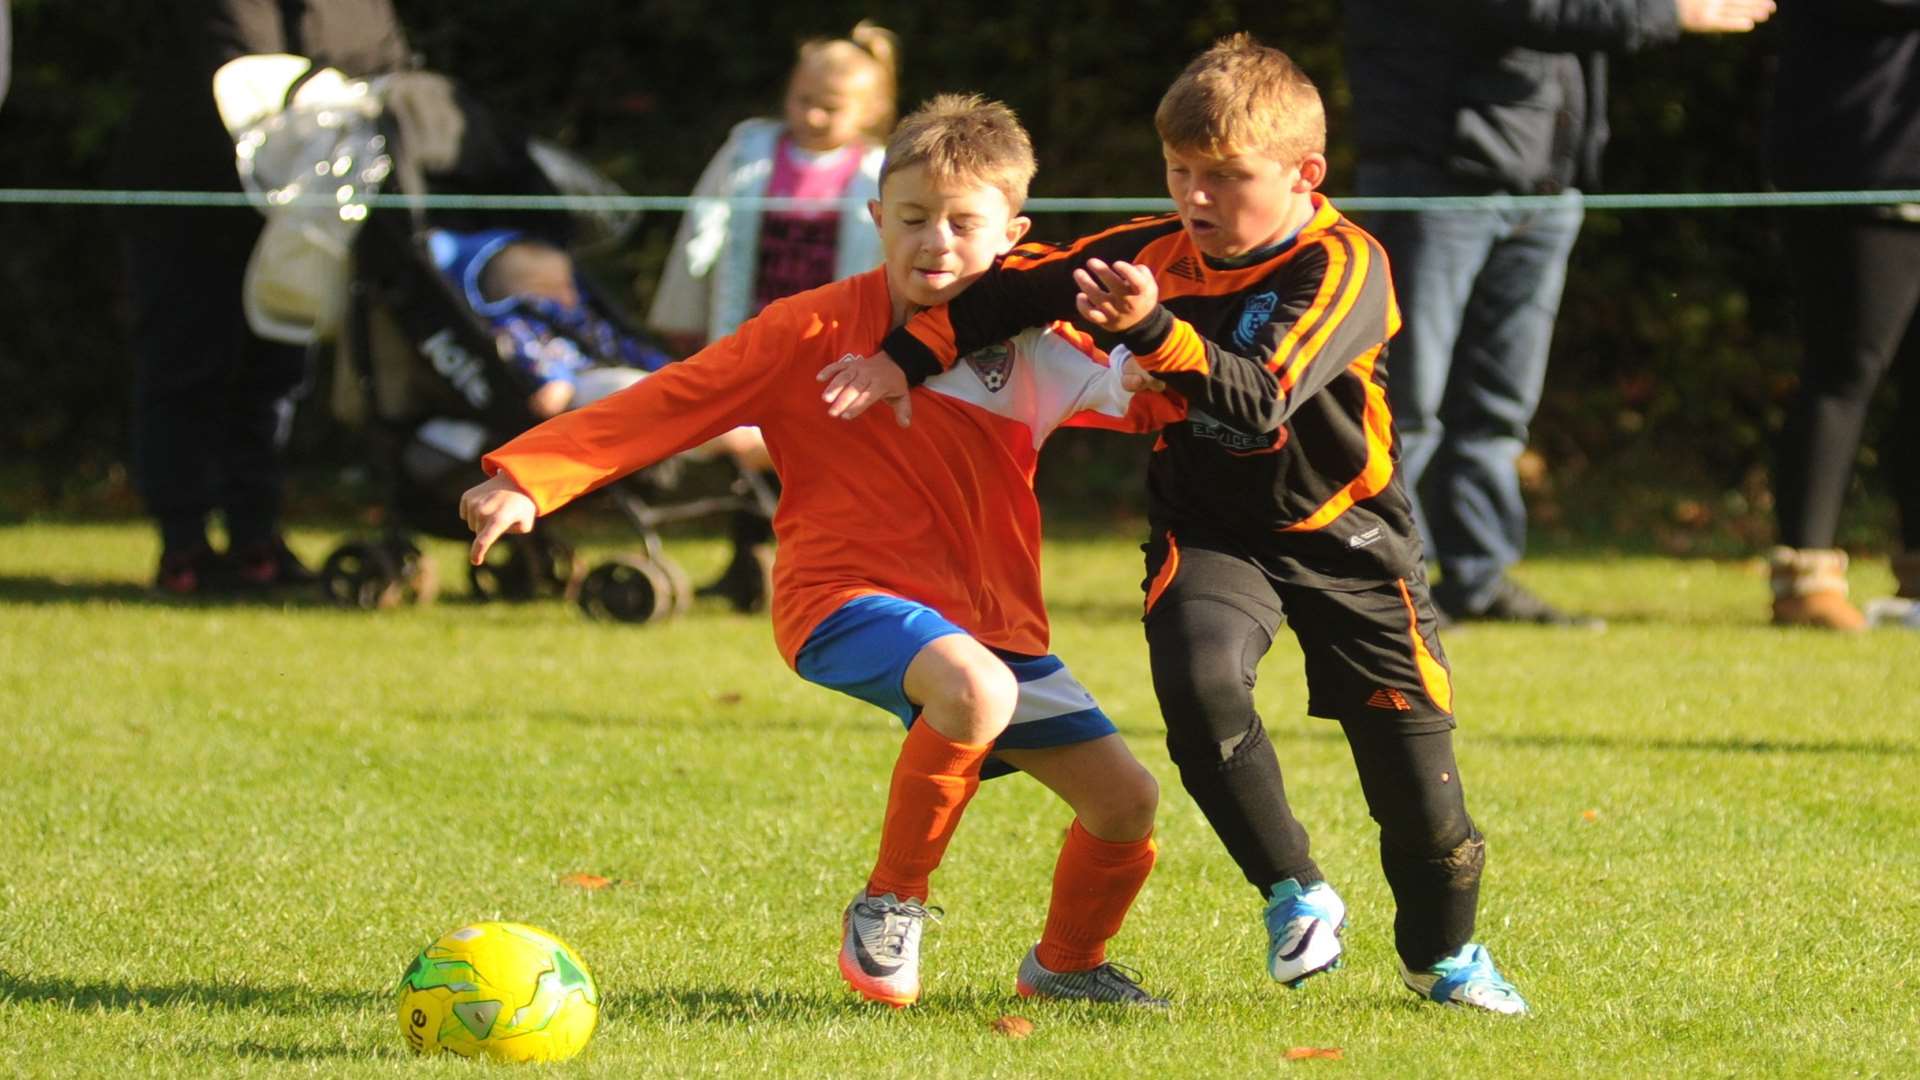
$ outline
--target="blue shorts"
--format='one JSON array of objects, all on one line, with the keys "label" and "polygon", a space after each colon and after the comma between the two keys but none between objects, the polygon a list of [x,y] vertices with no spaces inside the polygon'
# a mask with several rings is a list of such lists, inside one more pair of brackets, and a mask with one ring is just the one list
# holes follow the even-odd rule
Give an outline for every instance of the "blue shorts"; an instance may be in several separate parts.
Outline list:
[{"label": "blue shorts", "polygon": [[[926,605],[886,595],[868,595],[845,603],[816,627],[796,657],[796,671],[808,681],[849,695],[891,712],[910,728],[921,709],[907,699],[902,683],[912,659],[932,640],[966,632]],[[994,743],[995,749],[1034,749],[1076,744],[1115,733],[1117,728],[1055,655],[1031,656],[991,649],[1013,671],[1020,688],[1013,721]],[[1015,770],[991,757],[981,771],[985,779]]]}]

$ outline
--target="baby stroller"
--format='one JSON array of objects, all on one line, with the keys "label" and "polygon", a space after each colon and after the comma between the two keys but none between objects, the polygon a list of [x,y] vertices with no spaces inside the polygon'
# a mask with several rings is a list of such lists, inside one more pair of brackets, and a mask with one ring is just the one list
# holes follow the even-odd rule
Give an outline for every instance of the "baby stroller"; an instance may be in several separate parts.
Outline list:
[{"label": "baby stroller", "polygon": [[[373,609],[433,599],[439,589],[431,565],[411,538],[417,533],[462,540],[469,535],[456,510],[459,493],[479,478],[479,454],[534,424],[528,378],[503,362],[479,294],[460,271],[473,259],[472,241],[519,234],[577,250],[583,235],[617,243],[634,221],[598,212],[583,219],[368,205],[368,198],[392,178],[407,195],[425,192],[607,193],[617,189],[577,158],[542,142],[510,136],[449,81],[424,72],[357,82],[311,74],[297,57],[250,57],[235,61],[216,78],[216,96],[235,139],[243,178],[266,199],[269,219],[247,277],[248,315],[257,332],[285,341],[335,345],[334,415],[365,432],[384,511],[379,535],[349,539],[328,555],[319,574],[324,595],[340,605]],[[696,518],[730,514],[735,549],[726,574],[706,590],[743,611],[763,610],[770,592],[772,487],[761,475],[736,465],[724,493],[678,499],[687,467],[676,459],[637,474],[602,491],[639,533],[641,549],[587,570],[545,523],[496,547],[486,564],[469,569],[471,591],[482,600],[525,600],[563,594],[592,616],[640,623],[685,611],[696,594],[687,576],[663,549],[660,526]],[[583,276],[577,280],[582,303],[623,334],[639,337],[617,306]],[[276,73],[241,69],[268,89],[221,93],[221,78],[252,60],[277,64]],[[228,117],[228,102],[270,102],[251,116]],[[277,72],[295,72],[290,89]]]}]

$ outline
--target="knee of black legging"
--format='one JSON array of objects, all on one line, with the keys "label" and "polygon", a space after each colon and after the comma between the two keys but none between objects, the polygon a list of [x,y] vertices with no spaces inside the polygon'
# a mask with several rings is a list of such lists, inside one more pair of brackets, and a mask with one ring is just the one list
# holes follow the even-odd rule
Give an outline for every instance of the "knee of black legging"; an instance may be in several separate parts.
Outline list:
[{"label": "knee of black legging", "polygon": [[1461,814],[1416,821],[1381,822],[1380,840],[1383,849],[1406,858],[1427,861],[1446,859],[1470,844],[1483,845],[1484,838],[1467,816]]},{"label": "knee of black legging", "polygon": [[1438,839],[1435,835],[1429,834],[1416,838],[1416,843],[1408,844],[1404,836],[1396,837],[1383,830],[1381,844],[1384,863],[1417,863],[1440,875],[1456,888],[1469,888],[1477,883],[1483,871],[1486,857],[1484,836],[1469,823],[1465,831],[1454,835],[1451,841]]},{"label": "knee of black legging", "polygon": [[1201,726],[1183,729],[1170,726],[1166,739],[1170,757],[1177,766],[1223,767],[1245,758],[1266,744],[1264,728],[1258,716],[1254,715],[1220,732]]},{"label": "knee of black legging", "polygon": [[1199,726],[1216,729],[1215,738],[1227,738],[1230,731],[1236,734],[1245,727],[1244,718],[1254,712],[1252,689],[1239,668],[1216,662],[1205,662],[1211,658],[1192,657],[1178,663],[1154,663],[1151,670],[1154,689],[1163,714],[1169,717],[1200,717]]}]

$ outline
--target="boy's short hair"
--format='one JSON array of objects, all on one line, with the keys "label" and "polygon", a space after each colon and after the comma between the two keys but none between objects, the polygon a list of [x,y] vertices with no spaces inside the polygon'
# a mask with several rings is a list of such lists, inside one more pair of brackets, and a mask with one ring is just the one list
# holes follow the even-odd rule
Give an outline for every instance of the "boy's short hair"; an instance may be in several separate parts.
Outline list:
[{"label": "boy's short hair", "polygon": [[1190,63],[1165,93],[1155,113],[1155,124],[1161,139],[1169,147],[1227,156],[1239,153],[1263,153],[1284,162],[1293,163],[1310,153],[1324,153],[1326,142],[1325,109],[1317,89],[1299,66],[1281,51],[1258,43],[1248,34],[1240,33],[1221,39]]},{"label": "boy's short hair", "polygon": [[1021,209],[1037,166],[1030,138],[1011,107],[976,94],[947,94],[935,96],[902,120],[888,140],[879,177],[881,188],[892,173],[919,164],[938,180],[991,185],[1004,193],[1016,214]]}]

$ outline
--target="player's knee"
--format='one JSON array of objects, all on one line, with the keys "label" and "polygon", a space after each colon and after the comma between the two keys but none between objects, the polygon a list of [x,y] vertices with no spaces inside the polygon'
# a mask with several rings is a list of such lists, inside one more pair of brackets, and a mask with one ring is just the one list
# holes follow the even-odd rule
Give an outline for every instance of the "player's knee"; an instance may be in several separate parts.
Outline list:
[{"label": "player's knee", "polygon": [[1262,721],[1249,709],[1241,713],[1238,722],[1228,726],[1223,733],[1218,724],[1194,724],[1176,725],[1170,721],[1166,741],[1170,756],[1177,765],[1225,768],[1266,746],[1266,738]]},{"label": "player's knee", "polygon": [[1244,718],[1253,712],[1252,689],[1235,666],[1195,658],[1193,662],[1174,664],[1155,664],[1153,670],[1154,687],[1160,706],[1170,725],[1178,724],[1213,731],[1215,740],[1235,737],[1244,726]]},{"label": "player's knee", "polygon": [[1433,834],[1420,834],[1413,837],[1382,835],[1382,844],[1389,858],[1423,865],[1428,873],[1445,882],[1448,887],[1458,890],[1469,889],[1477,885],[1484,869],[1486,857],[1484,836],[1469,825],[1464,836],[1457,833],[1447,840]]},{"label": "player's knee", "polygon": [[1096,837],[1112,842],[1128,842],[1142,838],[1151,832],[1157,811],[1159,788],[1156,780],[1143,765],[1133,761],[1130,768],[1115,771],[1102,786],[1098,798],[1075,809],[1083,826]]},{"label": "player's knee", "polygon": [[[954,666],[935,685],[932,693],[923,705],[928,715],[942,721],[937,725],[949,736],[968,743],[986,742],[998,737],[1010,723],[1018,697],[1018,681],[1006,665],[989,656],[983,661]],[[944,730],[950,725],[958,731]]]}]

